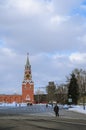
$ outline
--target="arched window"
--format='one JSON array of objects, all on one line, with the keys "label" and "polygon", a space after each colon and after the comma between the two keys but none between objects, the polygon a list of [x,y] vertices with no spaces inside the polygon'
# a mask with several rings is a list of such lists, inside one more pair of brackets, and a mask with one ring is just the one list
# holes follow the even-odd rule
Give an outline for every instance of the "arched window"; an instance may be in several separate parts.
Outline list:
[{"label": "arched window", "polygon": [[28,94],[26,97],[26,100],[30,100],[30,96]]}]

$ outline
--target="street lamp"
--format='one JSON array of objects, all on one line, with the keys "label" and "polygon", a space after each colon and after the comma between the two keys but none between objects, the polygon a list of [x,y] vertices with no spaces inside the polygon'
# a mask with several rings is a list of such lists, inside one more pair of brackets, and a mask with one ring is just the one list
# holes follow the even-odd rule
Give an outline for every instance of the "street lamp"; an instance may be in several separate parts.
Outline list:
[{"label": "street lamp", "polygon": [[69,95],[68,101],[70,105],[71,108],[72,100],[71,95]]},{"label": "street lamp", "polygon": [[86,87],[85,89],[86,85],[86,72],[84,70],[83,74],[84,73],[83,86],[83,108],[85,111],[85,99]]},{"label": "street lamp", "polygon": [[85,111],[85,81],[83,84],[83,108]]}]

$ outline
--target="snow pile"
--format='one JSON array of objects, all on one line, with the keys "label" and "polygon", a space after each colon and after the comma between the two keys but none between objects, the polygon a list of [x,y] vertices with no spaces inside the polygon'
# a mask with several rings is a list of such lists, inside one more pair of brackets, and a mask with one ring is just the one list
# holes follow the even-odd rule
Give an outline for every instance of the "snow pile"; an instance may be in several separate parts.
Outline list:
[{"label": "snow pile", "polygon": [[75,105],[71,106],[68,110],[77,112],[81,113],[86,114],[86,105],[84,110],[84,106],[80,105],[74,106]]}]

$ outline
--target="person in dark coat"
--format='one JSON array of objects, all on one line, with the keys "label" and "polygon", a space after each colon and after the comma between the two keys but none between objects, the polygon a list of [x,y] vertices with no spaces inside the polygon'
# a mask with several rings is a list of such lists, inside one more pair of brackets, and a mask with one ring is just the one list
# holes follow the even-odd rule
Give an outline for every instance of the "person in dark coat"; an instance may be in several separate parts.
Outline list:
[{"label": "person in dark coat", "polygon": [[54,110],[56,117],[59,116],[59,106],[57,104],[54,106]]},{"label": "person in dark coat", "polygon": [[46,104],[46,108],[48,108],[48,104]]}]

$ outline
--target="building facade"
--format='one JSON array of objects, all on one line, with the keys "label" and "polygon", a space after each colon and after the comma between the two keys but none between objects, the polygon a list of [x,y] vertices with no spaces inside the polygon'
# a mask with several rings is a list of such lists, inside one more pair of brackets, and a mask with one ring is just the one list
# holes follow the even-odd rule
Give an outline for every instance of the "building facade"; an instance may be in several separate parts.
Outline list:
[{"label": "building facade", "polygon": [[0,102],[12,103],[13,102],[20,103],[24,102],[25,103],[34,103],[34,82],[32,81],[32,77],[31,66],[29,60],[29,54],[27,54],[27,58],[24,71],[24,79],[23,80],[21,90],[22,88],[22,94],[21,95],[17,94],[11,95],[4,95],[6,94],[0,95]]}]

